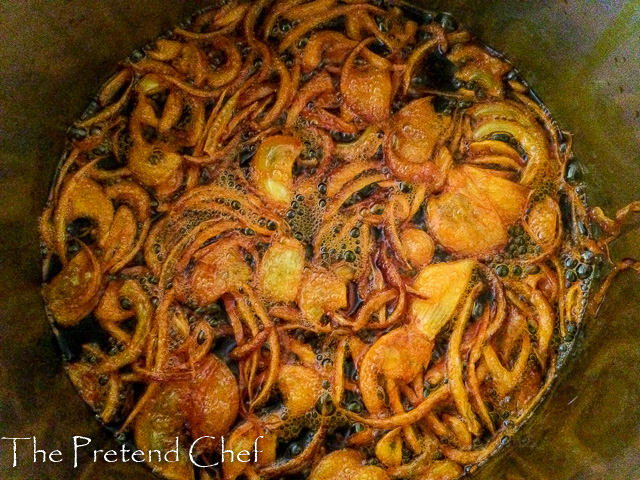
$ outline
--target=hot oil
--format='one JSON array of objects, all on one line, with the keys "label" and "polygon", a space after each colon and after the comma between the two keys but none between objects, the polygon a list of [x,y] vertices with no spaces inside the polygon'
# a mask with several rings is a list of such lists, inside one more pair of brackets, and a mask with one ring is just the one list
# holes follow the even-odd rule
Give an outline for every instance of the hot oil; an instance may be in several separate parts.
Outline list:
[{"label": "hot oil", "polygon": [[[304,244],[307,267],[332,270],[346,280],[349,300],[345,315],[351,317],[363,303],[357,283],[353,281],[369,266],[365,261],[379,245],[388,241],[383,228],[367,224],[363,219],[372,215],[383,216],[385,202],[392,195],[404,195],[410,205],[416,199],[417,185],[404,183],[385,190],[374,183],[355,193],[334,215],[328,216],[327,179],[342,164],[340,160],[326,158],[325,138],[307,125],[298,130],[306,148],[294,168],[295,183],[299,187],[280,223],[253,212],[250,204],[234,197],[213,195],[177,216],[166,220],[160,212],[153,221],[164,222],[160,232],[154,231],[151,263],[162,265],[168,257],[172,248],[204,224],[213,220],[234,220],[237,214],[249,222],[235,232],[250,237],[257,235],[252,226],[278,232],[274,237],[289,236]],[[348,421],[341,408],[360,414],[363,407],[357,384],[358,374],[354,359],[348,355],[343,370],[347,379],[357,385],[353,392],[349,390],[338,406],[331,397],[331,388],[325,386],[313,409],[300,418],[291,418],[277,392],[256,413],[260,415],[277,415],[283,424],[278,429],[278,459],[284,461],[292,460],[310,445],[322,421],[328,426],[326,449],[330,451],[346,448],[349,436],[360,431],[361,424]],[[556,327],[553,344],[562,363],[570,350],[577,326],[585,312],[592,282],[604,260],[595,258],[590,250],[577,251],[584,239],[593,237],[588,226],[583,224],[578,233],[572,232],[574,243],[561,251],[561,279],[567,289],[578,284],[582,297],[579,312],[571,319],[569,335],[562,338]],[[440,50],[425,57],[416,70],[416,75],[408,94],[394,103],[391,112],[396,112],[414,98],[430,90],[437,114],[451,115],[456,108],[468,108],[467,104],[452,99],[460,86],[455,78],[456,67]],[[250,183],[251,163],[258,143],[251,143],[240,148],[234,154],[234,164],[221,169],[214,166],[202,168],[198,189],[221,187],[243,198],[254,192]],[[66,361],[79,361],[83,356],[82,345],[90,343],[107,352],[120,347],[99,325],[95,317],[89,315],[74,328],[54,329]],[[540,253],[520,223],[510,227],[507,254],[497,256],[487,263],[504,280],[519,280],[540,273],[521,268],[518,262]],[[222,301],[206,307],[185,305],[191,327],[203,319],[215,328],[231,326]],[[308,333],[301,335],[300,341],[311,347],[316,355],[317,368],[330,370],[335,348],[325,334]],[[226,362],[237,379],[241,376],[238,362],[229,359],[230,354],[237,346],[234,336],[227,336],[212,345],[211,352]],[[421,24],[437,20],[447,32],[456,27],[450,16],[436,14],[401,5],[406,13]],[[574,187],[575,164],[560,199],[563,226],[569,232],[573,227],[574,213],[568,194]],[[535,186],[536,194],[532,200],[538,202],[557,191],[558,184],[540,179]],[[472,323],[480,321],[485,309],[495,308],[495,298],[484,295],[474,308]],[[440,360],[447,355],[447,343],[450,331],[446,329],[437,338],[432,360]],[[265,235],[256,245],[257,259],[246,252],[245,261],[253,270],[270,244]],[[426,199],[407,223],[428,232],[425,210]],[[355,336],[369,345],[388,332],[363,328]],[[136,278],[156,300],[158,276]],[[357,142],[359,136],[330,131],[330,136],[339,143]],[[45,280],[49,280],[60,268],[53,254],[44,270]],[[110,171],[119,168],[121,157],[107,157],[101,165],[101,170]],[[433,263],[455,260],[455,256],[438,247]],[[384,160],[383,148],[362,155],[353,162],[371,159]],[[346,34],[345,21],[341,17],[323,26]],[[281,23],[268,39],[274,43],[291,26]],[[384,58],[389,52],[379,43],[371,45],[371,51]],[[209,247],[230,233],[226,232],[205,241],[203,248]],[[262,298],[257,288],[255,294],[268,310],[273,304]],[[153,105],[158,111],[167,99],[158,97]],[[545,110],[544,106],[530,89],[527,95]],[[269,355],[268,342],[259,353],[265,360]],[[505,139],[521,152],[524,148],[511,139]],[[266,327],[256,315],[255,320],[259,330]],[[367,459],[375,460],[374,451],[365,451]],[[184,111],[182,123],[188,123],[189,111]],[[84,136],[87,132],[70,132],[70,136]],[[208,102],[207,115],[214,109],[213,102]],[[325,178],[316,178],[317,171],[325,173]],[[144,265],[144,259],[136,259],[135,265]],[[424,396],[428,397],[430,385],[426,384]],[[392,305],[387,305],[387,314],[391,313]],[[125,134],[119,137],[126,144]],[[182,153],[193,154],[188,148]],[[241,288],[238,295],[246,295]],[[283,324],[276,318],[275,325]],[[556,374],[548,371],[549,378]]]}]

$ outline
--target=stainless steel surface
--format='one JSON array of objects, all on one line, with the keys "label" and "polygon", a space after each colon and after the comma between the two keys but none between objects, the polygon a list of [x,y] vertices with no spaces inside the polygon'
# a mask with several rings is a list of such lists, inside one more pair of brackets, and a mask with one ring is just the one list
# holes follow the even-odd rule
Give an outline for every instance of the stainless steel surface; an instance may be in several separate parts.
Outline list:
[{"label": "stainless steel surface", "polygon": [[[65,132],[120,59],[207,2],[100,0],[12,1],[0,2],[0,319],[0,437],[37,437],[39,447],[63,450],[64,463],[33,463],[29,450],[19,456],[19,467],[11,468],[11,442],[0,441],[0,477],[6,479],[44,478],[61,479],[154,478],[144,467],[130,463],[94,464],[91,457],[80,457],[78,469],[73,468],[72,436],[91,436],[94,448],[115,444],[91,416],[65,377],[39,294],[39,256],[37,220],[45,200],[50,179],[63,147]],[[531,82],[562,127],[575,133],[575,153],[588,167],[589,202],[602,205],[609,214],[640,195],[640,1],[442,0],[421,3],[429,7],[451,12],[488,44],[505,53]],[[640,479],[640,282],[630,273],[618,280],[596,320],[588,322],[580,341],[582,345],[531,422],[475,477],[485,479]],[[640,232],[636,230],[616,246],[613,257],[640,255]]]}]

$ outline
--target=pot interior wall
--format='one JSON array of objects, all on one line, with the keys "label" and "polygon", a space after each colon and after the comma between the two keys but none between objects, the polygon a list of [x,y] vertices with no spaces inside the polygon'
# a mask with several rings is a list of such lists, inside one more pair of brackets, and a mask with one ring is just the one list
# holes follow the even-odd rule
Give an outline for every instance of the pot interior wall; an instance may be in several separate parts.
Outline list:
[{"label": "pot interior wall", "polygon": [[[64,374],[39,293],[39,251],[36,222],[45,201],[50,180],[63,147],[65,131],[108,75],[116,62],[207,2],[158,0],[153,2],[112,0],[39,2],[0,2],[0,83],[0,266],[0,434],[9,437],[37,437],[39,448],[60,449],[67,460],[61,463],[32,463],[29,453],[19,456],[19,466],[11,468],[12,452],[8,441],[0,444],[0,477],[8,479],[39,478],[61,479],[154,478],[142,465],[94,463],[90,456],[80,456],[78,469],[73,469],[73,435],[93,438],[91,449],[117,446],[93,419]],[[640,195],[640,6],[637,1],[590,1],[478,0],[424,1],[420,5],[451,12],[483,40],[510,58],[550,108],[561,127],[575,134],[574,151],[586,166],[590,203],[602,205],[609,214]],[[640,313],[640,290],[637,277],[627,275],[614,286],[597,319],[589,320],[578,339],[574,357],[533,419],[476,477],[484,479],[562,479],[640,478],[640,367],[640,330],[636,326]],[[640,232],[633,232],[615,247],[614,258],[640,254]]]}]

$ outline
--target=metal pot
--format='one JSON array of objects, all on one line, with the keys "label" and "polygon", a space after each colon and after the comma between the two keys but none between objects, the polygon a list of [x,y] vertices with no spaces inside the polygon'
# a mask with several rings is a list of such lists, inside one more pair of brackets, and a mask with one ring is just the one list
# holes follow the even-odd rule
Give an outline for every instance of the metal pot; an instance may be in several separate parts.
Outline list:
[{"label": "metal pot", "polygon": [[[17,467],[12,468],[13,454],[11,440],[0,440],[0,477],[7,479],[41,478],[60,479],[155,478],[140,464],[94,462],[90,452],[96,449],[120,448],[93,418],[63,372],[58,349],[45,316],[41,299],[37,222],[46,198],[50,180],[63,147],[65,133],[117,61],[208,2],[200,0],[178,2],[167,0],[86,2],[78,0],[47,2],[29,0],[0,3],[0,58],[0,236],[0,435],[7,437],[36,437],[38,449],[61,450],[62,463],[33,459],[33,440],[18,441]],[[606,1],[464,0],[425,0],[417,3],[431,9],[450,11],[485,42],[507,55],[548,105],[561,127],[575,133],[574,151],[586,166],[589,202],[611,212],[640,196],[640,4],[635,0]],[[475,477],[485,479],[640,479],[640,330],[636,327],[640,311],[639,280],[629,274],[615,284],[596,319],[587,319],[574,353],[551,392],[531,420]],[[640,231],[635,231],[616,244],[613,257],[640,256]],[[74,469],[73,436],[90,437],[93,443],[81,451]]]}]

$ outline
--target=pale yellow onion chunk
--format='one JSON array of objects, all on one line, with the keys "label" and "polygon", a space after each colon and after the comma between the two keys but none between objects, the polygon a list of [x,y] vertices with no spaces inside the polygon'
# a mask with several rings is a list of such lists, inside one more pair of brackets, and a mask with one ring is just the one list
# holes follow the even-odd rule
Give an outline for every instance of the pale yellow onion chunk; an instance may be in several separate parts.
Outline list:
[{"label": "pale yellow onion chunk", "polygon": [[260,287],[265,298],[272,301],[291,302],[296,299],[302,278],[305,259],[304,248],[300,242],[290,238],[286,238],[279,242],[272,244],[264,255],[259,271]]},{"label": "pale yellow onion chunk", "polygon": [[[240,458],[245,459],[247,455],[240,452],[251,452],[251,463],[247,463],[240,461],[227,461],[222,463],[222,467],[225,480],[234,480],[241,475],[248,469],[253,468],[256,464],[260,466],[266,466],[272,463],[276,460],[276,454],[277,438],[275,433],[264,428],[257,419],[251,418],[234,429],[225,445],[226,449],[233,451],[234,455],[233,459],[238,459],[238,454],[245,455]],[[257,454],[252,452],[256,445],[258,450]]]},{"label": "pale yellow onion chunk", "polygon": [[302,285],[298,300],[298,304],[306,319],[311,322],[317,324],[325,313],[348,307],[346,284],[344,280],[334,273],[329,271],[318,271],[313,273],[304,279]]},{"label": "pale yellow onion chunk", "polygon": [[409,314],[417,329],[432,341],[441,329],[448,322],[455,312],[470,282],[471,276],[476,264],[476,260],[466,259],[460,261],[428,265],[420,271],[413,284],[413,288],[421,297],[411,299]]},{"label": "pale yellow onion chunk", "polygon": [[376,445],[375,450],[375,454],[379,461],[388,466],[395,467],[402,465],[402,427],[398,427],[384,435]]},{"label": "pale yellow onion chunk", "polygon": [[255,155],[252,164],[252,176],[259,191],[265,196],[267,201],[286,208],[291,201],[293,194],[293,175],[292,171],[295,160],[302,151],[304,147],[300,140],[295,137],[278,135],[269,138],[262,142]]},{"label": "pale yellow onion chunk", "polygon": [[289,415],[294,418],[302,415],[313,408],[322,393],[322,379],[318,373],[313,369],[297,365],[282,365],[280,369],[278,380],[278,388],[282,395],[284,404]]}]

